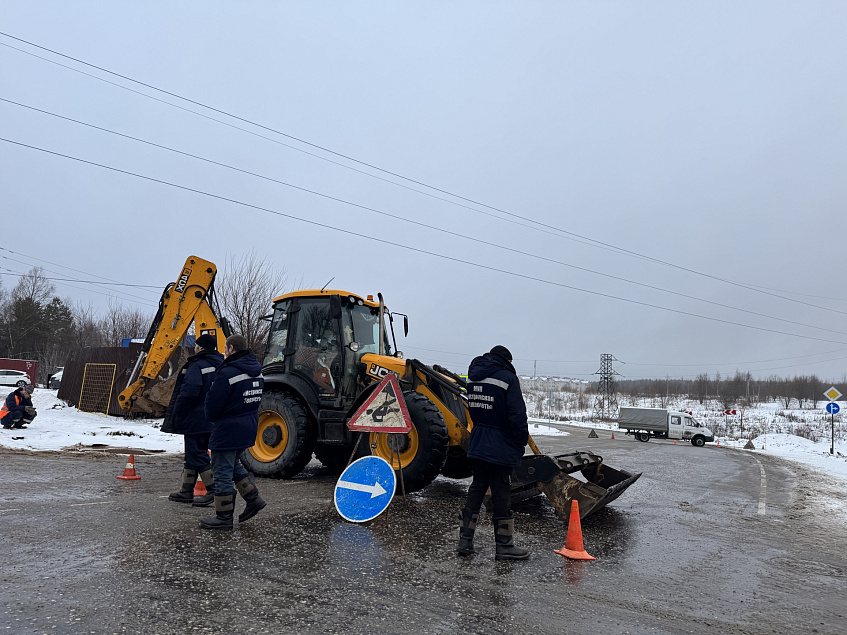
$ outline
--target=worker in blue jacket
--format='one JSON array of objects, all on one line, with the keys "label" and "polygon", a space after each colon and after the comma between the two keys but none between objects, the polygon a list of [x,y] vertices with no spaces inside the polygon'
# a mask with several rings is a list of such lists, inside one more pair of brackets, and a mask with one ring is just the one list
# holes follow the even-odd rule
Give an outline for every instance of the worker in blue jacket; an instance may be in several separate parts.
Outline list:
[{"label": "worker in blue jacket", "polygon": [[258,414],[264,383],[259,362],[249,349],[245,338],[240,335],[233,335],[227,338],[225,346],[225,360],[217,370],[205,401],[206,416],[212,425],[210,442],[212,470],[214,474],[215,490],[214,497],[216,516],[200,520],[200,527],[207,529],[232,530],[236,488],[245,501],[247,505],[238,518],[240,522],[246,522],[267,505],[260,495],[253,478],[242,465],[239,458],[243,451],[255,444],[258,428]]},{"label": "worker in blue jacket", "polygon": [[474,359],[469,366],[467,388],[468,406],[473,425],[469,441],[468,457],[473,465],[473,481],[469,489],[465,505],[460,515],[461,523],[457,552],[461,555],[473,554],[473,538],[481,506],[487,490],[491,489],[496,548],[495,560],[523,560],[529,557],[529,551],[513,546],[514,519],[511,513],[511,472],[520,464],[528,438],[528,427],[526,409],[510,351],[503,346],[495,346],[490,352]]},{"label": "worker in blue jacket", "polygon": [[[192,504],[196,506],[208,506],[214,499],[214,480],[208,453],[212,426],[206,417],[204,407],[206,394],[211,386],[216,368],[224,361],[223,355],[217,351],[217,338],[209,333],[198,336],[195,343],[195,354],[189,358],[178,375],[161,431],[184,435],[184,465],[181,489],[169,495],[171,501]],[[207,495],[194,497],[195,484],[199,475],[206,488]]]},{"label": "worker in blue jacket", "polygon": [[24,428],[31,423],[37,414],[31,400],[34,389],[33,384],[26,384],[8,395],[0,408],[0,420],[4,429],[17,429]]}]

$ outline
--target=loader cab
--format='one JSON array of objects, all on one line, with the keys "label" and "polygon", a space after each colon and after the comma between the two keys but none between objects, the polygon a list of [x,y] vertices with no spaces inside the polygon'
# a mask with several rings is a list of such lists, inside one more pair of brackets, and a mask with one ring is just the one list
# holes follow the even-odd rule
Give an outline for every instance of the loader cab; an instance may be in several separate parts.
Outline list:
[{"label": "loader cab", "polygon": [[352,401],[359,393],[359,366],[362,358],[366,353],[380,353],[380,336],[383,340],[383,355],[393,355],[392,342],[380,321],[380,304],[343,291],[334,290],[289,292],[275,300],[263,365],[270,373],[284,373],[307,387],[320,402],[326,404]]}]

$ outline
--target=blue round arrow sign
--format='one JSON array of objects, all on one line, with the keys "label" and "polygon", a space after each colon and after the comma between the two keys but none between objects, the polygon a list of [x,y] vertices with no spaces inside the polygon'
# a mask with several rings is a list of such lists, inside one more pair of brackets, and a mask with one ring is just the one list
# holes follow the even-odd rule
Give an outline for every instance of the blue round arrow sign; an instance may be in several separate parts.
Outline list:
[{"label": "blue round arrow sign", "polygon": [[837,403],[833,402],[831,402],[826,405],[826,411],[831,414],[837,414],[840,410],[840,408]]},{"label": "blue round arrow sign", "polygon": [[386,509],[392,500],[396,487],[396,477],[393,469],[387,461],[378,456],[366,456],[355,461],[346,468],[336,484],[334,495],[335,506],[341,516],[350,522],[366,522],[376,517]]}]

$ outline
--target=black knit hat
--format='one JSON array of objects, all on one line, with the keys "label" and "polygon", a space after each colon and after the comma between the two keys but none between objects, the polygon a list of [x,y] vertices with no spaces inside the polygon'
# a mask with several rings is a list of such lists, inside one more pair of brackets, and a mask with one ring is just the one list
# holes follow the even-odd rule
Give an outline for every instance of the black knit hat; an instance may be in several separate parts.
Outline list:
[{"label": "black knit hat", "polygon": [[217,350],[217,339],[212,335],[207,333],[200,336],[196,338],[196,345],[206,350]]},{"label": "black knit hat", "polygon": [[497,345],[490,350],[490,353],[498,355],[506,360],[506,361],[511,362],[513,358],[511,352],[505,347],[501,345]]}]

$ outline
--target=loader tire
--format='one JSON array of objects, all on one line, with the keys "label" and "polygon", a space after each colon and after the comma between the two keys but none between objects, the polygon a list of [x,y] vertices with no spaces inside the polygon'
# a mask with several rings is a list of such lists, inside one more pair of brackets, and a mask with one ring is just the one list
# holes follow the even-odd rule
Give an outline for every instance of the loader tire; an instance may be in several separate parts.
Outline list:
[{"label": "loader tire", "polygon": [[350,458],[353,449],[351,444],[336,445],[318,444],[315,448],[314,452],[315,458],[319,460],[325,468],[332,472],[341,473],[346,466]]},{"label": "loader tire", "polygon": [[[400,463],[402,461],[402,477],[406,492],[417,491],[429,485],[439,473],[444,465],[449,445],[447,428],[440,411],[428,398],[414,391],[404,392],[404,399],[414,428],[406,435],[391,435],[383,433],[368,433],[357,448],[357,456],[377,455],[391,463],[397,476],[397,492],[401,492]],[[400,447],[395,450],[392,463],[391,444],[398,443]],[[377,447],[372,450],[371,445],[375,443]]]},{"label": "loader tire", "polygon": [[273,478],[291,478],[300,472],[310,460],[316,443],[316,431],[309,418],[305,408],[297,397],[287,392],[270,391],[263,394],[259,413],[259,426],[255,445],[244,452],[241,457],[242,462],[246,468],[257,476]]},{"label": "loader tire", "polygon": [[448,456],[440,474],[448,478],[457,479],[464,479],[473,476],[473,466],[470,459],[466,456]]}]

